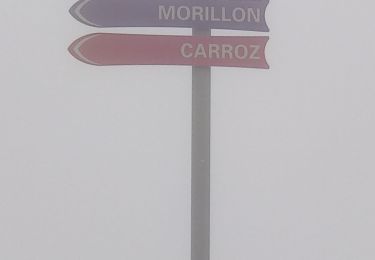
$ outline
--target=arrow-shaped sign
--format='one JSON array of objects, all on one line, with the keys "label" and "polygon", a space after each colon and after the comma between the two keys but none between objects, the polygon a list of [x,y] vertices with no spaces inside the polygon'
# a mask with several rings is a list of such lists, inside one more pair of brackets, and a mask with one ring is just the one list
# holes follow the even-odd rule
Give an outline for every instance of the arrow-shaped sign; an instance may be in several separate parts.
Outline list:
[{"label": "arrow-shaped sign", "polygon": [[177,65],[210,66],[243,67],[268,69],[269,68],[265,58],[265,47],[269,37],[258,36],[256,37],[239,37],[217,36],[212,37],[200,36],[167,36],[145,35],[117,34],[104,34],[98,33],[85,36],[78,39],[69,47],[69,51],[74,57],[83,62],[94,65]]},{"label": "arrow-shaped sign", "polygon": [[218,29],[226,29],[269,32],[265,17],[265,13],[269,0],[162,0],[80,0],[70,9],[70,13],[79,21],[88,25],[98,27],[176,27]]}]

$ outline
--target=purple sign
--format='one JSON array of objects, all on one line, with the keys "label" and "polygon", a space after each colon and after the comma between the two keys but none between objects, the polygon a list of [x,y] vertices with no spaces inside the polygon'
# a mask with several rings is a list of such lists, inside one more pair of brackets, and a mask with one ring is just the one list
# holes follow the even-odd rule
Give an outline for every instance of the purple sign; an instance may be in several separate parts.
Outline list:
[{"label": "purple sign", "polygon": [[268,32],[269,30],[265,20],[265,13],[269,0],[183,0],[79,0],[70,10],[71,15],[81,22],[91,26],[100,27],[174,27],[219,29],[242,30]]}]

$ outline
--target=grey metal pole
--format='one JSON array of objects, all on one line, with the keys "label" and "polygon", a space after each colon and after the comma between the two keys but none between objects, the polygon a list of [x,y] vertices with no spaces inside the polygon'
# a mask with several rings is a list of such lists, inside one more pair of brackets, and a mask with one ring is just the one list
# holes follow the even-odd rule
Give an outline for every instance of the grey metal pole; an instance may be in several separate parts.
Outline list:
[{"label": "grey metal pole", "polygon": [[[193,67],[192,72],[192,160],[191,199],[191,260],[210,260],[210,140],[211,96],[211,71],[210,67]],[[211,35],[210,29],[193,29],[193,35],[200,36],[207,36]]]}]

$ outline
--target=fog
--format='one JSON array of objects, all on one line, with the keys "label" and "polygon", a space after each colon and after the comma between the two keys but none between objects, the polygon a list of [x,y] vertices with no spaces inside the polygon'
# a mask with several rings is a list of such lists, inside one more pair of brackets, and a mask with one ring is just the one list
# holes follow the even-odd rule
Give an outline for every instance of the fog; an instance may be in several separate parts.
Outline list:
[{"label": "fog", "polygon": [[[72,42],[83,35],[100,32],[175,35],[190,35],[191,29],[155,28],[94,28],[80,23],[67,12],[75,1],[19,1],[3,0],[0,18],[2,25],[0,46],[1,68],[0,91],[0,259],[15,260],[97,260],[101,259],[172,260],[189,260],[190,254],[191,66],[127,66],[101,67],[85,64],[73,58],[66,49]],[[221,30],[213,30],[212,34],[225,36],[258,35],[270,37],[266,52],[270,70],[242,68],[212,68],[211,221],[211,260],[218,260],[374,260],[373,242],[375,238],[374,173],[375,133],[375,35],[373,13],[374,1],[325,1],[271,0],[267,12],[268,33]]]}]

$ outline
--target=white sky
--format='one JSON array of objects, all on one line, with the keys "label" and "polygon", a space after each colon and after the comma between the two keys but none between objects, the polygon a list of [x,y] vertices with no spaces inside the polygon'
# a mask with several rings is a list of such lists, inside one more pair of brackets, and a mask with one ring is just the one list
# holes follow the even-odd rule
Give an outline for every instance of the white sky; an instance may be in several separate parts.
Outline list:
[{"label": "white sky", "polygon": [[[73,40],[88,33],[105,32],[168,34],[190,34],[190,29],[100,29],[87,27],[70,17],[68,10],[75,1],[23,1],[3,0],[0,12],[1,33],[0,50],[1,63],[0,94],[0,260],[100,260],[104,259],[165,260],[188,260],[190,235],[190,157],[191,69],[187,67],[93,67],[74,60],[66,50]],[[331,1],[271,0],[267,14],[271,38],[266,52],[271,71],[229,68],[213,68],[212,80],[212,260],[373,260],[375,233],[375,161],[375,77],[375,31],[373,13],[375,3],[369,0],[355,1]],[[265,35],[257,33],[231,31],[215,31],[214,35]]]}]

